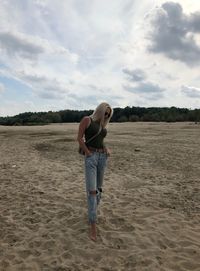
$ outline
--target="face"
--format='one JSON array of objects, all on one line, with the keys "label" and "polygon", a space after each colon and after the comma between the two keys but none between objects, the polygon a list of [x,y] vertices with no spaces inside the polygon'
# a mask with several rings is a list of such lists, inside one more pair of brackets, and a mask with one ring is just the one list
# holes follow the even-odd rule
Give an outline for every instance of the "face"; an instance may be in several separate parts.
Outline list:
[{"label": "face", "polygon": [[107,108],[105,112],[105,118],[109,118],[111,113],[111,109],[109,108]]}]

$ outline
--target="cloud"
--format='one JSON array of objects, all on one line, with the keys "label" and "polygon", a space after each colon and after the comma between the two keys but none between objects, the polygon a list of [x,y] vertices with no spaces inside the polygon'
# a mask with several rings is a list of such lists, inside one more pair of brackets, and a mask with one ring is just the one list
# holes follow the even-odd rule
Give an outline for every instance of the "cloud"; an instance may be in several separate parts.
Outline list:
[{"label": "cloud", "polygon": [[46,76],[39,74],[33,73],[35,74],[29,74],[23,71],[17,73],[17,77],[23,82],[25,82],[28,86],[32,88],[34,92],[34,94],[41,98],[46,99],[61,99],[66,98],[70,91],[68,90],[69,84],[67,84],[58,79],[54,78],[49,77],[51,76]]},{"label": "cloud", "polygon": [[14,100],[4,100],[0,107],[0,116],[13,116],[18,114],[22,112],[30,112],[45,111],[56,110],[59,108],[54,108],[54,105],[50,100],[49,104],[47,103],[44,104],[42,108],[38,108],[38,105],[37,105],[33,102],[30,100],[24,100],[22,104],[21,102]]},{"label": "cloud", "polygon": [[163,97],[163,93],[165,90],[166,89],[162,88],[157,84],[156,84],[153,82],[148,81],[148,78],[145,72],[141,69],[135,69],[133,70],[127,69],[126,68],[122,70],[127,76],[128,74],[128,81],[132,83],[131,84],[125,85],[124,88],[126,91],[142,96],[147,99],[157,100]]},{"label": "cloud", "polygon": [[48,90],[44,90],[39,92],[37,95],[39,97],[43,99],[54,100],[59,100],[63,99],[67,97],[67,95],[62,94],[64,93],[52,92],[49,88]]},{"label": "cloud", "polygon": [[135,86],[125,86],[125,89],[130,92],[137,94],[143,95],[144,96],[149,97],[153,95],[153,98],[156,99],[161,99],[159,98],[163,97],[163,93],[165,90],[158,85],[150,82],[141,82],[141,83]]},{"label": "cloud", "polygon": [[166,2],[160,8],[156,9],[156,15],[150,20],[153,28],[148,38],[150,39],[151,43],[148,47],[148,51],[154,53],[162,53],[167,57],[174,60],[178,60],[190,66],[195,66],[200,65],[200,47],[196,40],[196,34],[200,32],[200,12],[196,12],[190,15],[184,14],[182,7],[180,4],[172,2]]},{"label": "cloud", "polygon": [[99,102],[100,97],[99,97],[96,95],[88,95],[86,94],[85,96],[81,96],[81,98],[79,95],[75,94],[70,94],[68,98],[71,98],[71,104],[75,107],[79,106],[80,108],[84,108],[84,107],[87,102],[89,108],[90,107],[94,107],[91,105],[95,104],[98,104]]},{"label": "cloud", "polygon": [[70,60],[75,62],[78,60],[78,56],[75,54],[70,53],[67,49],[63,47],[58,45],[52,44],[47,40],[40,38],[40,37],[28,35],[17,31],[1,31],[0,34],[0,48],[4,51],[10,56],[19,56],[24,58],[33,59],[37,58],[42,54],[59,54],[67,56]]},{"label": "cloud", "polygon": [[[21,109],[13,106],[13,111],[18,108],[19,112],[28,108],[23,106],[25,99],[32,101],[35,106],[34,110],[39,110],[69,108],[94,108],[101,100],[106,100],[113,105],[122,106],[137,104],[142,105],[185,105],[191,106],[196,101],[176,91],[183,85],[193,86],[199,86],[198,70],[182,64],[183,61],[191,66],[198,65],[199,54],[197,57],[200,29],[198,7],[197,1],[185,1],[177,0],[181,5],[169,2],[162,5],[166,0],[158,0],[157,2],[161,7],[156,9],[154,16],[148,16],[154,19],[151,26],[144,18],[149,11],[154,10],[155,0],[145,1],[118,0],[112,1],[97,1],[85,0],[84,5],[80,5],[81,1],[25,0],[17,1],[13,4],[12,0],[1,0],[0,13],[0,81],[6,82],[6,95],[1,95],[1,105],[5,99],[22,102]],[[170,48],[165,39],[159,48],[160,41],[157,37],[161,35],[173,43]],[[150,27],[152,31],[149,42],[146,38],[146,33]],[[155,52],[146,50],[149,43]],[[195,64],[187,59],[191,53]],[[195,50],[191,50],[190,44],[196,45]],[[157,99],[164,95],[164,99]],[[172,58],[180,61],[171,61]],[[178,40],[180,46],[176,45]],[[172,37],[174,28],[175,33]],[[176,78],[172,78],[175,74]]]},{"label": "cloud", "polygon": [[140,69],[131,70],[127,69],[123,69],[123,72],[128,75],[129,80],[132,81],[142,81],[146,79],[146,75],[144,71]]},{"label": "cloud", "polygon": [[0,44],[2,49],[5,50],[8,55],[20,55],[29,58],[37,57],[39,54],[44,53],[45,49],[44,45],[43,45],[39,43],[34,43],[33,39],[24,35],[25,34],[17,33],[5,32],[1,32],[0,35]]},{"label": "cloud", "polygon": [[200,98],[200,88],[193,87],[187,86],[182,86],[181,90],[183,94],[184,93],[187,97],[194,98]]},{"label": "cloud", "polygon": [[5,87],[1,82],[0,85],[0,94],[5,91]]},{"label": "cloud", "polygon": [[70,101],[73,106],[75,107],[79,107],[84,109],[86,104],[87,104],[87,108],[94,108],[94,104],[97,105],[104,101],[108,102],[112,107],[119,106],[120,106],[120,103],[121,97],[117,96],[110,95],[109,92],[107,95],[97,94],[95,92],[95,95],[88,95],[86,94],[80,97],[81,96],[76,94],[72,93],[74,94],[69,94],[68,99],[72,99]]},{"label": "cloud", "polygon": [[191,14],[190,19],[188,23],[189,26],[192,31],[192,32],[196,33],[194,32],[200,33],[200,12],[196,12],[196,13]]}]

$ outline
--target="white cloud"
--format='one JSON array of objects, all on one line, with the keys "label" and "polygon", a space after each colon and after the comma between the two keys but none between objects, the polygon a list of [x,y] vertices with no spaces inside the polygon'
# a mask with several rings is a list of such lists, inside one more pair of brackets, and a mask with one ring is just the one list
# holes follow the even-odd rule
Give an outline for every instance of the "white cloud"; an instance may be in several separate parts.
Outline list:
[{"label": "white cloud", "polygon": [[0,85],[0,94],[5,91],[5,87],[1,82]]},{"label": "white cloud", "polygon": [[200,98],[200,88],[188,86],[182,86],[181,91],[187,96],[193,98]]},{"label": "white cloud", "polygon": [[123,69],[123,72],[128,75],[129,80],[134,82],[134,81],[138,82],[136,81],[144,81],[146,79],[146,75],[144,71],[140,69],[131,70],[127,69]]},{"label": "white cloud", "polygon": [[4,104],[1,103],[0,110],[0,116],[11,116],[16,115],[20,112],[32,112],[37,111],[37,107],[35,107],[35,105],[30,102],[32,101],[25,101],[22,103],[14,101],[10,101],[6,100],[2,103]]},{"label": "white cloud", "polygon": [[162,88],[158,85],[154,83],[150,82],[140,82],[140,83],[132,85],[128,85],[124,86],[125,90],[129,91],[130,92],[138,95],[138,97],[145,99],[152,102],[153,101],[159,100],[164,97],[163,92],[164,94],[165,89]]},{"label": "white cloud", "polygon": [[0,32],[0,42],[1,50],[7,52],[5,53],[11,57],[19,56],[23,58],[37,59],[40,55],[44,54],[48,54],[52,55],[56,54],[60,54],[64,57],[68,58],[69,60],[73,62],[77,62],[79,57],[75,54],[71,54],[68,50],[61,46],[56,45],[49,42],[48,40],[42,39],[38,37],[25,34],[20,32],[14,31],[3,31],[5,32]]},{"label": "white cloud", "polygon": [[[0,83],[3,76],[8,81],[16,81],[28,89],[26,93],[37,110],[56,108],[95,108],[96,104],[106,99],[114,106],[136,105],[140,106],[168,106],[173,105],[190,107],[196,105],[193,98],[187,96],[181,90],[181,86],[199,85],[200,81],[198,68],[194,65],[190,68],[184,64],[183,51],[176,46],[176,53],[173,59],[171,50],[158,54],[147,52],[148,43],[147,34],[152,27],[148,22],[152,16],[156,16],[158,9],[168,16],[165,22],[162,16],[158,23],[158,28],[163,24],[174,23],[175,17],[170,16],[170,12],[175,11],[177,7],[182,7],[181,16],[176,16],[180,29],[183,25],[181,17],[187,19],[187,28],[186,35],[177,37],[184,37],[188,42],[188,48],[195,44],[199,47],[198,27],[199,17],[197,12],[200,6],[189,0],[177,0],[180,6],[171,4],[170,9],[166,10],[166,1],[160,0],[138,1],[122,0],[110,1],[102,0],[68,1],[62,0],[58,1],[50,0],[24,0],[18,1],[2,0],[0,8]],[[199,63],[193,52],[184,56],[187,61],[192,56],[195,63]],[[20,103],[12,108],[18,108],[20,113]],[[18,85],[19,98],[22,92]],[[16,98],[10,95],[10,102]],[[161,37],[166,38],[164,30]],[[10,94],[8,86],[6,94]],[[154,35],[158,32],[154,28]],[[21,111],[25,110],[22,104]]]}]

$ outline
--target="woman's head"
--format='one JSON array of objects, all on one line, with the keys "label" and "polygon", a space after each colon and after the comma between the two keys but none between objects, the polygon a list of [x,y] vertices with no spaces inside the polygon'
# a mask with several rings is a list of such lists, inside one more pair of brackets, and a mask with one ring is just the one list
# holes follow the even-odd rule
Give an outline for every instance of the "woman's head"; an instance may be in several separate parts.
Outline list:
[{"label": "woman's head", "polygon": [[113,110],[109,104],[105,102],[104,102],[100,104],[99,104],[91,116],[94,121],[100,121],[100,122],[104,128],[107,125],[111,118],[113,114]]}]

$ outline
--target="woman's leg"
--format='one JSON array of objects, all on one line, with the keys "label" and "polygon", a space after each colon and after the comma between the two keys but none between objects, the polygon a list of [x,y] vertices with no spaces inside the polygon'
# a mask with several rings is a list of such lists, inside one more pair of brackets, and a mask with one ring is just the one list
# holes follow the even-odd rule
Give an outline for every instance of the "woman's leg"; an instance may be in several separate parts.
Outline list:
[{"label": "woman's leg", "polygon": [[97,170],[97,158],[98,158],[94,152],[91,156],[87,157],[85,157],[85,170],[86,190],[87,194],[88,210],[88,216],[89,222],[91,225],[91,229],[90,238],[95,241],[96,241],[96,231],[97,203],[97,192],[96,194],[97,188],[96,182]]},{"label": "woman's leg", "polygon": [[100,154],[97,167],[97,205],[99,205],[101,198],[102,190],[104,175],[106,167],[107,161],[107,155],[104,153],[100,153]]}]

